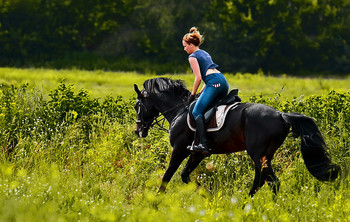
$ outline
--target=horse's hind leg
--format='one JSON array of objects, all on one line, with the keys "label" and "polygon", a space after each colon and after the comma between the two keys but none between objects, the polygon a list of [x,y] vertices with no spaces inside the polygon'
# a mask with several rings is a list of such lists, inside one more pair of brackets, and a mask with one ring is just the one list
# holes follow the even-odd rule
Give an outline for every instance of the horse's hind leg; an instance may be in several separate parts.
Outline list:
[{"label": "horse's hind leg", "polygon": [[260,187],[262,187],[265,181],[263,180],[262,175],[261,165],[260,161],[255,161],[253,158],[255,165],[255,176],[254,180],[253,185],[249,193],[250,196],[252,196],[257,192]]},{"label": "horse's hind leg", "polygon": [[278,179],[273,171],[272,167],[271,166],[271,158],[269,161],[266,156],[264,156],[258,159],[254,158],[255,168],[255,176],[252,189],[250,190],[249,195],[252,196],[263,186],[266,181],[272,189],[275,194],[277,193],[279,187],[279,183]]},{"label": "horse's hind leg", "polygon": [[268,183],[268,184],[276,195],[279,189],[279,181],[272,168],[271,163],[271,159],[268,160],[263,158],[262,161],[262,174],[261,176],[264,181]]},{"label": "horse's hind leg", "polygon": [[272,185],[275,192],[277,192],[278,186],[277,178],[271,167],[271,161],[274,154],[284,141],[289,132],[289,125],[287,125],[281,115],[281,113],[268,106],[260,104],[255,104],[246,108],[246,113],[245,132],[244,132],[246,144],[247,152],[251,157],[255,164],[255,177],[253,185],[249,195],[253,195],[266,181]]}]

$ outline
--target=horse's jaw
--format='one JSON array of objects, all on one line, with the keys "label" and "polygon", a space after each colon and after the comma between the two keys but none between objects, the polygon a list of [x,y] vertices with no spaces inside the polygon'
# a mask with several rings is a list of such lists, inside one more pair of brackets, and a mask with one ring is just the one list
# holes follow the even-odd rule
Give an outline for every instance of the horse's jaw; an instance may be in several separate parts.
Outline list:
[{"label": "horse's jaw", "polygon": [[136,135],[140,138],[144,138],[148,136],[148,129],[141,130],[136,128],[134,132],[135,132]]}]

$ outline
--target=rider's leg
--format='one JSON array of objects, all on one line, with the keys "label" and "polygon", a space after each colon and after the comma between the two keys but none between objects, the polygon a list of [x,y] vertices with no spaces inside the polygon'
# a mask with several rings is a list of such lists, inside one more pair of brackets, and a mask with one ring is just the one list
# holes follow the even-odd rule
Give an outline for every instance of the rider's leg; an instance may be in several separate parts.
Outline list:
[{"label": "rider's leg", "polygon": [[207,135],[206,131],[205,122],[203,116],[199,115],[195,120],[196,124],[196,134],[198,135],[199,139],[199,144],[192,147],[191,151],[197,152],[201,152],[206,155],[210,153],[207,141]]},{"label": "rider's leg", "polygon": [[214,101],[224,98],[227,94],[228,90],[228,85],[227,81],[223,75],[219,74],[212,74],[207,76],[208,80],[206,86],[204,90],[200,96],[193,110],[193,115],[195,119],[197,130],[197,134],[199,137],[200,142],[199,142],[198,146],[193,146],[192,150],[201,152],[205,153],[209,153],[209,147],[208,149],[206,130],[205,121],[203,115],[204,113],[210,106]]}]

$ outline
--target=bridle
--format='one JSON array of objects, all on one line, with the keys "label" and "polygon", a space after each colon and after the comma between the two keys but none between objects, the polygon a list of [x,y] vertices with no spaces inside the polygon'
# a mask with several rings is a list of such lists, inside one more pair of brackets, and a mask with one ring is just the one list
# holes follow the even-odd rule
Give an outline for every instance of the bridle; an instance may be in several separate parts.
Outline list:
[{"label": "bridle", "polygon": [[[137,99],[139,100],[135,103],[139,103],[137,111],[137,117],[136,124],[141,124],[140,131],[145,130],[143,129],[148,129],[154,126],[155,125],[159,126],[159,128],[163,130],[168,131],[164,126],[165,122],[165,117],[161,114],[159,114],[155,116],[150,120],[148,121],[144,120],[144,116],[143,113],[145,108],[147,112],[147,107],[143,104],[141,99]],[[159,119],[162,115],[163,117]]]},{"label": "bridle", "polygon": [[[154,126],[157,125],[160,129],[164,131],[169,132],[170,129],[165,128],[165,121],[166,119],[164,115],[165,114],[176,109],[181,106],[187,103],[188,102],[184,102],[177,105],[153,117],[151,120],[147,121],[144,120],[143,115],[144,110],[140,107],[143,107],[147,112],[147,108],[143,103],[141,99],[138,99],[136,103],[140,103],[139,104],[137,111],[137,117],[136,124],[141,124],[140,131],[144,130],[145,129],[149,129]],[[172,119],[174,120],[178,118],[184,111],[188,109],[188,106],[187,106],[179,112],[175,113],[175,117]]]}]

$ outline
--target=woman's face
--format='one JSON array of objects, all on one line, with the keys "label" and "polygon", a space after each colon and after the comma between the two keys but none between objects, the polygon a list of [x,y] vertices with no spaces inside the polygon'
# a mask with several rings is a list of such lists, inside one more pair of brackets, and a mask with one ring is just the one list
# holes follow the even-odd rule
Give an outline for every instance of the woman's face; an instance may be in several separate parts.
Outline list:
[{"label": "woman's face", "polygon": [[188,54],[192,54],[195,50],[195,46],[193,44],[189,44],[185,41],[183,39],[182,43],[183,41],[184,52],[185,50]]}]

